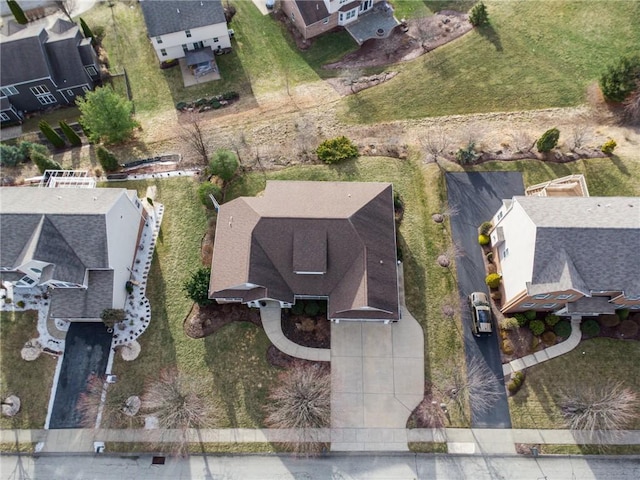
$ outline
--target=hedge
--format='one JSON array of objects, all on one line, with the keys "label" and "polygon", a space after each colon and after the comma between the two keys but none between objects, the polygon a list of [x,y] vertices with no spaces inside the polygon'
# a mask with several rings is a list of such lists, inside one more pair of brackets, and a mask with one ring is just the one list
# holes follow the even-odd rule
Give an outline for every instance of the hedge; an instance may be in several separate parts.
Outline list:
[{"label": "hedge", "polygon": [[590,337],[594,337],[600,334],[600,326],[596,320],[592,319],[588,319],[582,323],[581,328],[582,332],[586,335]]},{"label": "hedge", "polygon": [[562,320],[556,324],[553,329],[554,332],[558,337],[567,338],[570,336],[572,329],[570,322],[566,320]]}]

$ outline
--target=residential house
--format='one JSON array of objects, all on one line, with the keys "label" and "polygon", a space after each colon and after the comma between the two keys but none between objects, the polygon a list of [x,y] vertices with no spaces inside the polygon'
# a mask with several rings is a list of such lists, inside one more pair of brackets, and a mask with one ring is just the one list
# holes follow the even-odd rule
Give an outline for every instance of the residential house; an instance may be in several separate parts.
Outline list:
[{"label": "residential house", "polygon": [[4,187],[0,190],[0,277],[4,289],[29,289],[38,285],[49,288],[50,316],[68,320],[99,320],[103,310],[108,308],[123,309],[127,296],[126,287],[145,220],[146,213],[135,191],[115,188],[66,188]]},{"label": "residential house", "polygon": [[213,0],[197,1],[189,0],[175,1],[153,0],[141,0],[140,4],[143,12],[149,38],[160,61],[165,61],[186,58],[187,65],[196,69],[206,69],[211,65],[215,65],[214,53],[222,51],[231,47],[230,37],[221,0]]},{"label": "residential house", "polygon": [[[505,201],[492,219],[494,226],[490,234],[494,258],[502,278],[502,311],[507,313],[531,310],[554,312],[567,315],[595,315],[613,312],[619,308],[640,309],[640,256],[637,251],[640,246],[640,197],[538,196],[531,196],[517,196]],[[578,189],[579,181],[574,183],[569,189]]]},{"label": "residential house", "polygon": [[282,0],[281,7],[283,11],[301,34],[305,40],[315,37],[339,27],[344,27],[360,45],[369,38],[383,38],[389,35],[399,22],[393,17],[393,8],[384,0]]},{"label": "residential house", "polygon": [[219,302],[239,302],[256,308],[268,300],[276,301],[284,308],[290,307],[299,299],[326,299],[328,304],[327,315],[333,321],[345,320],[391,322],[399,321],[399,307],[395,226],[392,184],[386,183],[275,181],[269,181],[261,197],[240,197],[222,205],[218,211],[209,296]]},{"label": "residential house", "polygon": [[59,105],[73,105],[77,97],[94,88],[100,81],[100,72],[98,60],[90,39],[84,38],[78,26],[63,19],[56,19],[52,25],[46,26],[50,19],[19,26],[12,19],[5,24],[0,35],[0,119],[3,123],[21,121],[25,112],[36,111]]}]

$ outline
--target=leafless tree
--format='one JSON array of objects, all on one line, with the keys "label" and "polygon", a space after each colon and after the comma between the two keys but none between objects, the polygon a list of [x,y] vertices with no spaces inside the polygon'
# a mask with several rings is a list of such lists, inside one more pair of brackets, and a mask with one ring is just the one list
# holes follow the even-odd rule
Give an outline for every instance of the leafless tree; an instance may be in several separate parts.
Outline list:
[{"label": "leafless tree", "polygon": [[69,21],[73,23],[73,20],[71,14],[74,9],[75,9],[76,5],[76,0],[59,0],[54,2],[58,8],[59,8],[68,19]]},{"label": "leafless tree", "polygon": [[308,455],[318,453],[323,446],[314,436],[313,429],[329,427],[331,411],[330,407],[331,379],[328,367],[324,364],[303,362],[297,361],[286,371],[280,374],[278,384],[270,393],[269,402],[265,408],[267,413],[266,422],[272,428],[297,429],[299,433],[299,441],[292,442],[288,445],[295,453]]},{"label": "leafless tree", "polygon": [[183,132],[181,137],[202,160],[203,164],[207,164],[209,160],[209,145],[206,139],[200,119],[197,113],[192,112],[188,114],[186,123],[181,126]]},{"label": "leafless tree", "polygon": [[432,218],[435,223],[444,223],[445,218],[457,215],[459,211],[458,207],[454,205],[450,205],[444,204],[441,209],[439,213],[432,214]]},{"label": "leafless tree", "polygon": [[587,441],[601,439],[614,438],[617,431],[628,427],[639,415],[640,399],[636,392],[620,383],[607,382],[599,385],[581,385],[572,390],[563,394],[561,400],[561,406],[564,417],[570,429],[586,431]]},{"label": "leafless tree", "polygon": [[188,428],[205,428],[213,426],[218,416],[218,411],[214,403],[207,400],[206,383],[200,379],[188,376],[173,368],[161,371],[158,377],[147,383],[142,398],[142,410],[147,414],[157,418],[159,427],[166,430],[176,430],[180,432],[179,440],[171,446],[176,454],[185,454],[188,449]]},{"label": "leafless tree", "polygon": [[114,386],[106,382],[106,377],[98,375],[92,374],[87,381],[87,385],[85,391],[80,394],[76,407],[81,416],[81,425],[85,428],[117,428],[125,424],[132,426],[133,420],[132,416],[126,415],[126,399],[121,392],[114,390]]},{"label": "leafless tree", "polygon": [[440,397],[428,382],[425,386],[425,394],[423,399],[414,411],[414,416],[417,428],[442,428],[446,426],[448,418],[448,414],[445,403],[443,403]]},{"label": "leafless tree", "polygon": [[474,410],[478,412],[485,412],[491,409],[503,393],[504,389],[496,376],[482,359],[473,358],[467,365],[466,372],[459,360],[453,360],[439,372],[435,383],[445,398],[459,407],[462,412],[466,405],[469,401],[473,406]]},{"label": "leafless tree", "polygon": [[586,140],[587,134],[587,126],[581,123],[575,126],[574,126],[571,132],[570,146],[570,150],[574,151],[581,148],[584,144]]},{"label": "leafless tree", "polygon": [[636,80],[636,88],[624,101],[624,111],[626,119],[631,123],[636,124],[640,124],[640,80]]},{"label": "leafless tree", "polygon": [[358,68],[350,68],[345,70],[342,75],[342,79],[345,85],[349,86],[352,94],[358,93],[355,86],[360,80],[364,75],[362,70]]},{"label": "leafless tree", "polygon": [[438,161],[443,155],[449,146],[450,141],[443,128],[439,127],[432,130],[428,130],[420,142],[423,149],[426,152],[427,156],[431,156],[438,166],[440,166]]},{"label": "leafless tree", "polygon": [[302,116],[295,124],[296,135],[295,138],[295,143],[300,155],[305,158],[315,150],[315,146],[319,143],[315,125],[312,120],[305,116]]}]

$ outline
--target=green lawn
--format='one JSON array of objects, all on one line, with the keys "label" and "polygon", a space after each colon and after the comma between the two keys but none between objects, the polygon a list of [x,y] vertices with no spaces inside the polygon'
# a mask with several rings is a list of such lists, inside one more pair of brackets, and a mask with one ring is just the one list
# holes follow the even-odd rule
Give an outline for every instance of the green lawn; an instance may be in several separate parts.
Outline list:
[{"label": "green lawn", "polygon": [[21,349],[28,340],[38,337],[37,326],[37,311],[9,312],[3,310],[0,314],[0,396],[3,400],[9,395],[17,395],[21,401],[21,410],[15,417],[9,418],[4,416],[0,416],[0,428],[37,429],[44,428],[55,368],[57,362],[56,358],[46,354],[41,354],[35,361],[27,362],[21,358]]},{"label": "green lawn", "polygon": [[[396,191],[400,193],[405,205],[405,212],[399,231],[399,241],[403,254],[407,306],[425,330],[425,371],[428,380],[454,359],[464,356],[459,317],[454,321],[444,319],[441,310],[448,294],[456,289],[454,277],[449,271],[436,266],[436,257],[445,250],[450,240],[444,228],[432,222],[431,215],[440,211],[444,200],[444,187],[441,174],[434,164],[421,169],[418,159],[402,160],[380,157],[364,157],[357,160],[334,166],[318,165],[298,166],[264,174],[256,172],[245,175],[231,184],[227,195],[228,199],[243,195],[254,195],[263,189],[267,179],[282,180],[347,181],[381,181],[392,182]],[[452,409],[452,425],[461,427],[467,423],[468,416]]]},{"label": "green lawn", "polygon": [[494,111],[511,111],[576,105],[584,102],[586,89],[614,59],[631,51],[640,44],[640,2],[542,0],[538,1],[486,1],[491,24],[450,43],[409,63],[388,67],[401,72],[392,81],[344,99],[344,120],[359,123],[372,123],[409,118]]},{"label": "green lawn", "polygon": [[239,323],[228,325],[211,337],[196,340],[187,337],[183,330],[183,322],[193,305],[182,290],[183,283],[200,265],[200,242],[206,230],[207,214],[198,202],[196,194],[197,183],[188,177],[162,180],[136,181],[110,184],[109,186],[137,189],[140,195],[145,195],[147,186],[154,185],[158,188],[157,201],[167,205],[149,276],[147,292],[151,305],[151,325],[139,339],[143,352],[134,362],[125,362],[117,354],[113,369],[120,381],[113,386],[124,395],[140,395],[145,382],[156,377],[160,369],[177,366],[181,371],[200,379],[209,387],[210,400],[219,405],[222,413],[219,427],[261,428],[263,416],[262,407],[269,385],[278,370],[266,363],[266,350],[270,344],[263,330],[251,324]]},{"label": "green lawn", "polygon": [[[598,338],[584,341],[574,350],[562,356],[535,366],[526,370],[526,379],[520,391],[509,400],[513,428],[566,428],[563,421],[559,403],[562,393],[583,385],[605,385],[607,381],[621,381],[626,386],[640,393],[640,375],[638,375],[638,358],[640,358],[640,342],[616,340],[607,338]],[[640,415],[634,425],[630,425],[630,429],[640,429]]]}]

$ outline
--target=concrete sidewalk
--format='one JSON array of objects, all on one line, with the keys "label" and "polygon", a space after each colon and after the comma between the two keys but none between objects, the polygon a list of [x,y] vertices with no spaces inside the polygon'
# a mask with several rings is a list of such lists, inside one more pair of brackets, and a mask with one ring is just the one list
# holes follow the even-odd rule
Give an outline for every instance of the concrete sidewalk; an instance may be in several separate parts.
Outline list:
[{"label": "concrete sidewalk", "polygon": [[[613,435],[609,432],[596,432],[592,438],[586,431],[529,429],[402,429],[355,429],[350,433],[345,429],[310,429],[306,431],[291,429],[191,429],[187,433],[190,442],[243,444],[248,443],[275,443],[305,441],[329,442],[339,435],[347,433],[355,435],[355,439],[365,444],[363,436],[370,435],[374,439],[404,439],[409,442],[447,443],[449,454],[506,455],[515,454],[514,443],[521,443],[537,445],[546,444],[571,445],[588,444],[623,445],[640,445],[640,430],[617,431]],[[62,429],[58,430],[0,430],[0,443],[7,444],[41,443],[40,453],[94,453],[93,442],[144,443],[169,443],[177,441],[181,435],[180,430],[116,429]]]},{"label": "concrete sidewalk", "polygon": [[521,371],[527,368],[567,353],[577,347],[581,340],[582,333],[580,327],[581,319],[572,319],[571,324],[572,330],[570,335],[566,340],[562,342],[535,353],[512,361],[503,365],[503,372],[506,377],[512,373],[517,371]]}]

